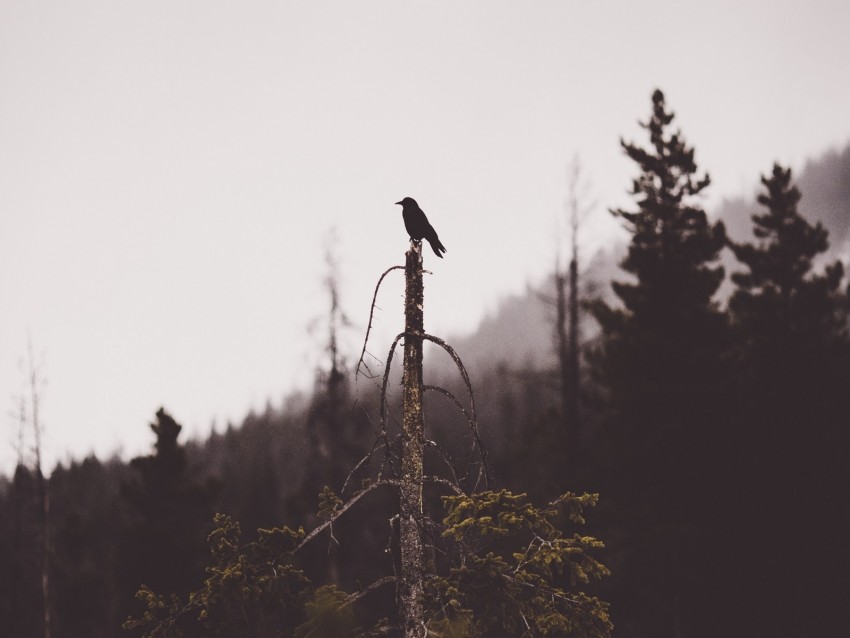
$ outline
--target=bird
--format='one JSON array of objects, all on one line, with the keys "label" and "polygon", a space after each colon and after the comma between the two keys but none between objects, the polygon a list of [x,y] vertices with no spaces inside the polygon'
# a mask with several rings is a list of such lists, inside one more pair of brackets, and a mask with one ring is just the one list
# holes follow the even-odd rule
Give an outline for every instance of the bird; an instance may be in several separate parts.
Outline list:
[{"label": "bird", "polygon": [[440,241],[436,232],[429,222],[425,214],[414,199],[410,197],[406,197],[395,204],[402,206],[402,213],[405,226],[411,240],[420,241],[424,238],[428,241],[436,255],[441,258],[446,249]]}]

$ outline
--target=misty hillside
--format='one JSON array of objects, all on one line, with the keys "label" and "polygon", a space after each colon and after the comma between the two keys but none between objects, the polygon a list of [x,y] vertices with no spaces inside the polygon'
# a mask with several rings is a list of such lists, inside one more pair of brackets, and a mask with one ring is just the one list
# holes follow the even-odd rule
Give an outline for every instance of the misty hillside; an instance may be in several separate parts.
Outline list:
[{"label": "misty hillside", "polygon": [[[483,371],[496,365],[504,364],[513,369],[541,369],[555,366],[555,357],[553,348],[555,311],[554,301],[555,297],[554,279],[550,276],[536,286],[528,285],[524,293],[503,298],[496,309],[481,321],[476,332],[466,336],[453,336],[449,340],[463,359],[470,371]],[[580,273],[582,296],[588,298],[600,295],[607,298],[610,293],[610,287],[607,283],[619,274],[618,264],[625,246],[617,245],[606,251],[599,251]],[[599,329],[587,313],[581,312],[581,331],[583,339],[591,338]],[[438,372],[452,372],[451,362],[438,358],[446,366]]]},{"label": "misty hillside", "polygon": [[[554,366],[553,337],[554,307],[545,300],[554,296],[553,281],[550,276],[540,285],[528,287],[524,294],[510,296],[502,299],[496,310],[482,320],[476,332],[450,340],[471,371],[482,371],[496,362],[505,364],[514,369],[541,369]],[[808,162],[803,171],[793,179],[802,193],[800,211],[808,219],[821,222],[829,232],[830,250],[821,258],[825,263],[841,258],[846,264],[850,261],[850,144],[840,151],[832,150]],[[609,281],[626,278],[618,265],[626,246],[622,244],[597,253],[581,274],[584,298],[611,295]],[[723,220],[730,238],[737,242],[747,242],[753,238],[751,216],[761,208],[756,201],[756,195],[761,189],[761,184],[753,184],[751,199],[734,198],[725,200],[710,216]],[[728,280],[718,293],[724,298],[731,290],[728,274],[740,269],[729,250],[724,250],[722,260]],[[582,313],[582,339],[587,340],[599,330],[592,318]],[[452,372],[450,363],[438,358],[445,366],[440,372]]]}]

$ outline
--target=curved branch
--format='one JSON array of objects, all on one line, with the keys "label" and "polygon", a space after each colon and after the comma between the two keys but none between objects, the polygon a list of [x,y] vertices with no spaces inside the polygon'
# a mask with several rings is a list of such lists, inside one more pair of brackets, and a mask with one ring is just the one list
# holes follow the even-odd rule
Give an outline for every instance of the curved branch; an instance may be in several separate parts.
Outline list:
[{"label": "curved branch", "polygon": [[456,406],[467,420],[471,428],[474,429],[475,425],[471,416],[454,395],[449,391],[439,386],[425,384],[423,386],[423,390],[430,390],[438,392],[446,396],[454,402]]},{"label": "curved branch", "polygon": [[383,445],[387,445],[386,437],[382,432],[376,439],[371,449],[352,469],[347,476],[340,490],[340,497],[344,494],[347,487],[354,474],[363,466],[369,463],[375,451],[383,440]]},{"label": "curved branch", "polygon": [[401,333],[395,337],[389,350],[385,367],[380,397],[379,423],[380,427],[380,436],[386,443],[383,460],[378,475],[378,479],[382,480],[386,464],[389,462],[392,469],[392,464],[390,444],[387,433],[386,412],[386,397],[388,384],[392,361],[398,343],[405,333]]},{"label": "curved branch", "polygon": [[[379,480],[383,480],[383,471],[389,450],[389,442],[387,438],[386,397],[392,362],[398,342],[403,338],[413,337],[431,341],[445,350],[453,360],[458,368],[467,390],[470,401],[470,408],[468,412],[453,394],[447,390],[438,386],[428,385],[423,385],[423,390],[433,390],[443,394],[452,400],[466,418],[473,437],[473,450],[470,455],[470,465],[474,456],[476,447],[479,453],[485,484],[489,485],[490,476],[487,461],[488,454],[482,443],[478,427],[475,408],[474,395],[468,373],[462,361],[453,348],[442,339],[426,333],[419,335],[402,332],[395,337],[390,347],[384,371],[380,397],[380,437],[386,442],[384,462],[379,473]],[[468,470],[466,479],[470,476]],[[482,476],[479,471],[479,481]]]},{"label": "curved branch", "polygon": [[444,485],[450,488],[456,495],[461,496],[465,496],[466,494],[458,485],[448,480],[441,477],[433,476],[424,476],[423,480],[427,482]]},{"label": "curved branch", "polygon": [[[474,399],[474,395],[468,373],[462,361],[453,348],[443,340],[430,334],[424,334],[423,338],[436,344],[445,350],[455,363],[458,368],[467,390],[470,402],[470,409],[468,413],[453,394],[446,390],[437,386],[425,386],[425,387],[439,392],[450,398],[467,418],[468,423],[473,435],[473,445],[478,448],[484,475],[485,484],[489,486],[489,470],[487,466],[487,452],[481,440],[478,428]],[[473,452],[470,458],[472,460]]]},{"label": "curved branch", "polygon": [[382,433],[386,434],[386,418],[385,414],[386,394],[391,368],[391,365],[395,350],[401,338],[405,337],[406,333],[402,332],[397,335],[393,341],[388,353],[387,360],[385,367],[381,392],[380,399],[380,424]]},{"label": "curved branch", "polygon": [[312,530],[289,554],[294,555],[299,551],[309,542],[334,523],[341,515],[347,511],[358,501],[364,496],[379,487],[389,485],[399,487],[400,481],[391,479],[387,479],[372,484],[356,493],[338,509],[334,511],[329,519]]},{"label": "curved branch", "polygon": [[386,584],[397,580],[395,576],[385,576],[372,583],[358,592],[350,594],[343,607],[349,605],[355,602],[370,592]]},{"label": "curved branch", "polygon": [[[469,463],[471,464],[474,457],[476,447],[479,451],[486,485],[489,485],[489,471],[487,467],[487,454],[479,435],[477,423],[452,393],[444,388],[438,386],[425,384],[422,390],[432,390],[440,393],[452,400],[456,406],[466,419],[473,437],[473,449],[470,455]],[[464,479],[468,479],[469,475],[469,469],[467,469],[467,473]],[[476,480],[476,486],[471,490],[474,492],[478,482]],[[445,454],[443,454],[444,460],[448,461]],[[453,475],[454,470],[452,466]]]},{"label": "curved branch", "polygon": [[452,462],[448,453],[444,448],[434,441],[427,438],[424,442],[428,446],[434,448],[439,453],[452,475],[455,485],[460,485]]},{"label": "curved branch", "polygon": [[399,269],[403,270],[405,267],[396,265],[386,270],[380,277],[376,286],[370,308],[370,314],[363,346],[355,371],[355,377],[359,374],[361,365],[365,368],[366,372],[363,374],[368,378],[374,378],[378,375],[373,375],[367,364],[365,363],[364,359],[369,336],[371,331],[374,315],[374,310],[376,306],[376,301],[380,286],[383,280],[388,274],[394,270]]},{"label": "curved branch", "polygon": [[476,414],[474,396],[470,380],[464,364],[453,348],[443,340],[435,336],[426,333],[420,336],[422,338],[431,341],[444,349],[453,360],[458,368],[462,378],[466,386],[470,399],[470,409],[473,421],[476,421]]}]

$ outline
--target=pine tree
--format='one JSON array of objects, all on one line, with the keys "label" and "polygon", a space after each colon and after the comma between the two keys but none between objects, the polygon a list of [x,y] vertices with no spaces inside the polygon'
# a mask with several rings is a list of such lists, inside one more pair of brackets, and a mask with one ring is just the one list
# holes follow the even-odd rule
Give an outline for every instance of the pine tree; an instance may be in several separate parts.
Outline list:
[{"label": "pine tree", "polygon": [[163,591],[186,594],[200,573],[205,553],[198,548],[197,539],[205,537],[209,530],[212,513],[210,489],[193,478],[186,456],[186,450],[178,441],[182,427],[161,407],[156,414],[156,420],[149,426],[156,436],[154,454],[135,458],[130,462],[134,473],[133,479],[123,486],[122,494],[127,505],[127,526],[119,575],[124,595],[124,613],[129,612],[131,600],[140,582]]},{"label": "pine tree", "polygon": [[[775,163],[771,176],[761,178],[767,192],[758,196],[758,202],[768,208],[766,213],[753,215],[754,233],[759,242],[755,244],[729,243],[737,259],[747,267],[748,272],[733,273],[732,278],[737,287],[730,302],[730,308],[748,340],[754,355],[770,367],[789,367],[781,360],[792,353],[784,351],[786,347],[793,347],[799,356],[805,353],[816,356],[847,338],[846,318],[842,314],[842,298],[840,287],[844,268],[839,260],[827,266],[823,274],[813,274],[813,260],[828,249],[828,234],[820,222],[813,226],[800,215],[796,207],[802,195],[791,182],[791,171]],[[805,374],[811,371],[799,369],[799,373]]]},{"label": "pine tree", "polygon": [[673,120],[673,114],[666,112],[663,93],[656,91],[653,96],[653,115],[644,126],[650,133],[651,148],[647,150],[630,143],[621,142],[626,154],[640,166],[641,174],[633,183],[632,193],[639,204],[636,211],[616,210],[611,212],[624,220],[632,237],[628,253],[620,266],[638,280],[634,283],[614,282],[613,287],[624,308],[613,308],[603,303],[594,304],[595,316],[602,326],[606,343],[596,360],[597,370],[622,411],[643,414],[665,410],[678,412],[689,396],[680,394],[695,385],[689,377],[714,356],[714,348],[722,334],[723,320],[712,299],[724,277],[723,267],[713,266],[724,244],[725,234],[722,223],[710,224],[695,198],[710,184],[708,175],[698,178],[693,149],[687,146],[679,133],[669,134],[667,128]]},{"label": "pine tree", "polygon": [[[741,427],[738,475],[743,529],[749,532],[746,557],[758,577],[737,597],[748,600],[750,627],[779,636],[836,635],[846,628],[848,614],[840,614],[842,589],[835,584],[850,569],[850,553],[844,548],[850,525],[840,505],[850,499],[845,458],[850,449],[847,423],[850,412],[846,384],[850,374],[846,309],[846,299],[840,289],[844,271],[840,261],[827,265],[822,274],[814,273],[814,261],[828,249],[828,233],[820,223],[812,225],[797,212],[802,193],[792,183],[791,171],[775,163],[771,175],[761,178],[766,191],[757,200],[767,211],[753,216],[755,243],[729,243],[736,257],[747,269],[732,276],[737,287],[729,303],[739,341]],[[803,540],[817,538],[816,544]]]},{"label": "pine tree", "polygon": [[621,615],[614,623],[644,634],[681,635],[686,611],[704,592],[699,592],[697,558],[706,553],[697,548],[713,535],[704,511],[718,498],[718,484],[707,477],[714,448],[719,445],[718,411],[726,333],[726,322],[712,298],[725,276],[722,267],[715,265],[726,238],[722,223],[710,224],[697,198],[711,182],[707,174],[700,176],[693,152],[680,133],[669,130],[675,116],[666,109],[664,95],[657,89],[652,96],[652,115],[642,126],[649,132],[649,148],[621,141],[625,153],[641,169],[631,188],[637,210],[612,210],[624,223],[632,239],[621,267],[635,278],[632,282],[613,282],[613,289],[623,306],[615,308],[599,300],[591,307],[602,328],[601,344],[591,353],[592,373],[607,393],[608,416],[599,453],[604,465],[601,491],[613,500],[622,535],[618,576],[621,600],[615,599],[614,607]]}]

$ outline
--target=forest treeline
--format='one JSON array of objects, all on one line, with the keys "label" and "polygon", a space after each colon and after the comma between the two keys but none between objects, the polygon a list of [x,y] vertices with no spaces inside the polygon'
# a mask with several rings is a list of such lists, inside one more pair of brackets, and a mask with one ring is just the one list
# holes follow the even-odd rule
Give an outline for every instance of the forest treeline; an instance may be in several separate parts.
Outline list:
[{"label": "forest treeline", "polygon": [[[765,167],[756,211],[740,212],[750,218],[750,238],[729,238],[722,223],[708,220],[699,195],[711,186],[658,90],[645,122],[648,143],[622,141],[623,150],[635,165],[631,207],[613,212],[627,228],[631,242],[609,297],[581,298],[582,321],[594,320],[599,330],[582,342],[577,377],[570,367],[529,368],[521,361],[494,361],[471,371],[479,420],[495,485],[543,502],[567,491],[600,493],[599,504],[588,521],[589,533],[605,542],[604,560],[612,575],[589,590],[610,603],[615,637],[840,636],[850,627],[850,326],[850,287],[840,261],[822,263],[830,240],[824,226],[799,214],[801,193],[786,166]],[[49,596],[52,637],[134,636],[120,625],[142,608],[134,596],[140,585],[184,597],[202,584],[215,512],[229,515],[246,532],[283,525],[315,528],[324,485],[338,493],[350,471],[374,442],[379,396],[342,361],[332,328],[326,368],[318,371],[312,393],[247,416],[242,423],[199,442],[182,442],[178,417],[161,408],[149,424],[157,441],[149,454],[129,461],[86,459],[56,466],[49,476]],[[0,625],[11,638],[44,635],[38,485],[33,469],[23,464],[0,484]],[[377,496],[338,521],[330,538],[308,547],[301,561],[311,578],[352,590],[385,574],[388,525],[397,502]],[[443,448],[427,450],[426,464],[464,458],[468,451],[465,418],[442,394],[432,392],[425,401],[427,435]],[[457,396],[465,395],[460,380],[434,379]],[[392,605],[391,594],[376,592],[366,605]],[[331,320],[338,321],[338,290],[331,288]],[[731,268],[723,268],[720,257],[726,249],[735,257]],[[397,396],[390,396],[391,419],[399,420]],[[725,282],[732,292],[721,303],[717,292]]]}]

